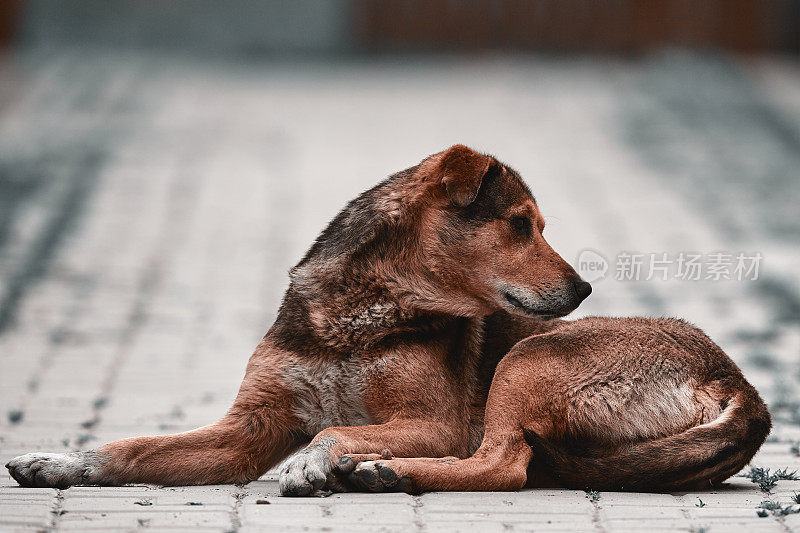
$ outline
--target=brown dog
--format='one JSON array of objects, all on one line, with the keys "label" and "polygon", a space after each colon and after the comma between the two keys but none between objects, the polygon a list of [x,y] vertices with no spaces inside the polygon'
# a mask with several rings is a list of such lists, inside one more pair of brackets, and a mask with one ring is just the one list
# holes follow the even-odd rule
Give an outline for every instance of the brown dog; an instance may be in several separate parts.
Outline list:
[{"label": "brown dog", "polygon": [[[172,485],[252,481],[300,446],[308,445],[288,461],[279,481],[282,494],[303,496],[319,488],[385,490],[493,490],[557,484],[575,487],[659,490],[709,486],[730,476],[749,461],[770,431],[767,408],[731,360],[699,330],[679,320],[592,318],[569,322],[554,319],[572,312],[592,290],[543,239],[544,221],[531,194],[515,172],[493,158],[457,145],[393,176],[356,198],[333,220],[294,269],[276,321],[254,352],[234,405],[218,423],[177,435],[125,439],[91,451],[62,454],[31,453],[14,459],[6,467],[22,486],[145,483]],[[428,457],[432,459],[382,459],[389,451],[399,457]]]}]

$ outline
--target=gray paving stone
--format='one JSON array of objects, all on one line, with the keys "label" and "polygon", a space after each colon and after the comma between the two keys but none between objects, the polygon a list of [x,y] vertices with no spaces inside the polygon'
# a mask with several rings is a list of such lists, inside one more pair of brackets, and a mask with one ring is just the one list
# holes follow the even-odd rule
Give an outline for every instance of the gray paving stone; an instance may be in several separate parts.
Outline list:
[{"label": "gray paving stone", "polygon": [[[790,448],[800,437],[800,302],[797,198],[800,77],[796,62],[757,58],[747,63],[670,54],[633,61],[577,61],[530,58],[428,61],[388,65],[368,61],[321,64],[224,63],[156,57],[147,53],[65,49],[56,53],[22,49],[1,61],[0,82],[14,88],[0,115],[0,462],[28,451],[85,449],[116,438],[187,430],[216,420],[233,400],[249,354],[273,318],[291,267],[322,227],[345,202],[386,175],[458,141],[495,153],[525,175],[548,219],[547,237],[569,262],[584,248],[597,249],[611,260],[620,252],[757,251],[764,253],[763,277],[756,282],[625,282],[606,276],[576,315],[681,315],[703,327],[736,361],[767,400],[775,416],[775,429],[752,464],[800,470],[800,459]],[[800,516],[758,518],[755,508],[764,500],[788,502],[800,482],[783,480],[767,495],[745,478],[733,478],[724,489],[684,494],[602,493],[594,504],[583,491],[527,490],[514,493],[343,494],[307,499],[280,498],[274,471],[248,486],[22,489],[4,472],[0,473],[0,531],[72,530],[235,531],[595,531],[800,531]]]}]

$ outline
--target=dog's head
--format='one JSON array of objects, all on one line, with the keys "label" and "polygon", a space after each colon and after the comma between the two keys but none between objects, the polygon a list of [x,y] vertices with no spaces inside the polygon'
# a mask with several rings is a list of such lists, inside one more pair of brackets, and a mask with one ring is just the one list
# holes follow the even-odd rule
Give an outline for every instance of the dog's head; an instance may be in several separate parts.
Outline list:
[{"label": "dog's head", "polygon": [[591,292],[590,284],[582,280],[572,267],[554,251],[543,236],[545,222],[530,191],[516,172],[494,158],[474,151],[464,145],[456,145],[423,161],[417,169],[417,175],[429,187],[430,199],[422,213],[420,234],[421,256],[428,269],[445,289],[445,293],[457,294],[462,303],[471,299],[476,311],[487,314],[499,309],[545,318],[563,316],[574,310]]},{"label": "dog's head", "polygon": [[[351,201],[322,232],[306,255],[290,272],[293,289],[311,300],[336,294],[349,300],[344,307],[375,303],[363,301],[392,294],[407,307],[460,316],[482,316],[503,309],[516,313],[545,318],[563,316],[574,310],[591,291],[591,287],[553,250],[543,237],[544,220],[530,192],[517,173],[493,158],[457,144],[446,151],[428,157],[416,166],[398,173]],[[373,315],[385,313],[385,303],[370,308]]]}]

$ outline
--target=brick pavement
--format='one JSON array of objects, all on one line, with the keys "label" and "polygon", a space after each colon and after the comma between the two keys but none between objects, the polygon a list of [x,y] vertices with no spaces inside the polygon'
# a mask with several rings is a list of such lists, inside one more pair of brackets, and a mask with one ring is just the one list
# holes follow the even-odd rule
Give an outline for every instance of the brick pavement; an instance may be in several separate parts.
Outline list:
[{"label": "brick pavement", "polygon": [[[637,62],[535,59],[400,62],[204,63],[195,60],[83,49],[49,53],[23,50],[0,65],[0,223],[0,461],[28,451],[83,449],[120,437],[186,430],[216,420],[232,401],[250,351],[270,324],[287,281],[286,273],[327,220],[349,199],[384,176],[457,141],[496,153],[526,176],[548,219],[548,238],[569,262],[584,248],[596,249],[610,260],[620,252],[761,251],[766,259],[758,282],[615,281],[612,274],[599,282],[579,314],[680,315],[702,326],[730,353],[769,402],[777,425],[753,465],[800,470],[800,459],[790,448],[800,437],[800,285],[797,280],[800,180],[800,67],[772,59],[735,64],[719,58],[662,55]],[[278,498],[274,473],[244,487],[20,489],[4,472],[0,476],[0,530],[151,530],[458,531],[800,530],[800,515],[758,517],[755,508],[767,498],[787,504],[800,481],[780,481],[768,495],[744,478],[734,478],[724,490],[694,494],[599,494],[595,501],[581,491],[529,490],[516,493],[396,495],[345,494],[299,500]]]}]

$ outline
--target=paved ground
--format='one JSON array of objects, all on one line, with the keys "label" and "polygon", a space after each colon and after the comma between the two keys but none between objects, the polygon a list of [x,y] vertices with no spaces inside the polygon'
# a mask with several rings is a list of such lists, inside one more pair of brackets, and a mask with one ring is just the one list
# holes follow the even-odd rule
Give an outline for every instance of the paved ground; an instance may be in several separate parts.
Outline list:
[{"label": "paved ground", "polygon": [[[56,53],[23,52],[0,63],[0,462],[27,451],[85,449],[119,437],[185,430],[216,420],[232,401],[249,353],[272,321],[290,267],[319,230],[344,202],[382,177],[452,143],[463,142],[495,153],[524,174],[547,214],[549,240],[572,262],[584,248],[599,251],[611,264],[580,313],[681,315],[701,325],[730,353],[769,402],[777,424],[753,465],[799,470],[800,412],[800,209],[800,65],[764,59],[742,62],[668,54],[636,62],[538,59],[461,62],[216,63],[89,50],[61,50]],[[576,530],[800,531],[800,514],[757,516],[757,506],[768,499],[787,506],[800,481],[779,481],[768,494],[743,477],[722,490],[697,494],[634,494],[547,490],[483,494],[372,495],[349,494],[307,499],[280,499],[273,474],[244,487],[20,489],[4,471],[0,476],[0,530],[115,530],[120,529],[393,531]],[[763,254],[758,281],[685,281],[668,272],[669,281],[615,281],[620,252],[677,256],[680,252]]]}]

